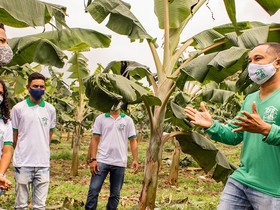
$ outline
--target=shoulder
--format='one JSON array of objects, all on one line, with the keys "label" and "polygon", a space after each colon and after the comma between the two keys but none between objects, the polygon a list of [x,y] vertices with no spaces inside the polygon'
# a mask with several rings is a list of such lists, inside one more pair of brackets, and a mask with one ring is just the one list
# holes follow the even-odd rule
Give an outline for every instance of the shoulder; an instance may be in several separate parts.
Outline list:
[{"label": "shoulder", "polygon": [[12,127],[12,124],[10,119],[8,120],[6,124],[4,122],[2,118],[0,120],[0,125],[1,127],[5,127],[9,129],[13,128]]},{"label": "shoulder", "polygon": [[134,123],[131,117],[127,115],[122,113],[122,118],[126,120],[127,122]]},{"label": "shoulder", "polygon": [[55,111],[55,107],[51,104],[49,102],[45,101],[45,104],[46,108],[52,111]]},{"label": "shoulder", "polygon": [[104,113],[99,115],[95,118],[95,121],[99,121],[105,118],[106,116],[105,115],[107,114]]},{"label": "shoulder", "polygon": [[259,96],[260,92],[259,90],[257,91],[256,91],[247,95],[245,98],[245,100],[249,100],[254,98],[258,96]]},{"label": "shoulder", "polygon": [[26,106],[27,104],[26,99],[25,99],[21,101],[16,104],[12,107],[12,110],[19,109],[20,109]]}]

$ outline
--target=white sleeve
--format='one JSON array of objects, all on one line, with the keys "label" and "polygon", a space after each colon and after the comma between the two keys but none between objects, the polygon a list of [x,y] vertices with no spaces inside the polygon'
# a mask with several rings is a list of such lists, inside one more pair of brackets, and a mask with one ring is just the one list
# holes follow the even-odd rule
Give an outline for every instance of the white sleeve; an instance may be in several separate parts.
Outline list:
[{"label": "white sleeve", "polygon": [[133,138],[131,137],[136,137],[136,133],[135,126],[133,121],[129,116],[130,121],[129,119],[128,133],[128,139]]},{"label": "white sleeve", "polygon": [[13,107],[11,113],[11,118],[12,128],[14,129],[18,129],[19,119],[18,120],[19,117],[17,113],[17,111],[16,107]]},{"label": "white sleeve", "polygon": [[50,129],[54,129],[56,126],[56,111],[54,107],[53,108],[51,111],[51,117],[50,121],[51,119],[50,124]]},{"label": "white sleeve", "polygon": [[10,120],[9,120],[6,125],[6,130],[4,138],[4,142],[13,142],[13,133],[12,124]]},{"label": "white sleeve", "polygon": [[92,130],[93,134],[103,135],[102,134],[102,115],[98,115],[100,116],[96,117],[95,121],[92,127]]}]

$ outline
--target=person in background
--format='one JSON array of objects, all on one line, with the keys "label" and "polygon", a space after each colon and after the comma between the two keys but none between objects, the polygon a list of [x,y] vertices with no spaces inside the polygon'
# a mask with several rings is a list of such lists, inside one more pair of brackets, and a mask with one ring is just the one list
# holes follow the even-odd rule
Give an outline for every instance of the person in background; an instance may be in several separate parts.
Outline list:
[{"label": "person in background", "polygon": [[[13,134],[10,118],[9,101],[7,88],[3,80],[0,79],[0,195],[2,194],[2,190],[8,190],[11,186],[11,182],[5,178],[5,174],[8,167],[11,161],[13,149]],[[12,50],[8,44],[8,41],[4,25],[0,22],[0,67],[9,63],[13,59],[13,54]]]},{"label": "person in background", "polygon": [[279,101],[280,95],[280,43],[264,43],[255,47],[249,54],[249,60],[248,71],[250,79],[254,82],[260,85],[260,90],[248,95],[243,102],[240,113],[226,126],[223,125],[212,119],[202,102],[200,106],[201,111],[188,107],[185,108],[186,115],[191,121],[195,125],[203,127],[212,139],[230,145],[236,145],[243,142],[240,167],[229,177],[220,199],[219,210],[242,210],[246,209],[267,210],[280,210],[280,180],[279,176],[280,172],[280,105]]},{"label": "person in background", "polygon": [[91,157],[89,161],[90,169],[92,175],[85,207],[86,210],[93,210],[97,209],[98,197],[105,179],[110,172],[110,196],[106,208],[108,210],[116,210],[119,202],[121,189],[123,184],[128,155],[128,142],[129,140],[133,159],[132,165],[134,169],[134,173],[138,173],[138,144],[136,138],[136,133],[134,124],[131,118],[120,111],[121,106],[121,102],[112,107],[109,113],[103,113],[96,118],[92,129],[93,131],[93,136],[90,145],[90,151]]},{"label": "person in background", "polygon": [[26,99],[16,104],[13,108],[11,113],[14,138],[14,154],[13,159],[15,182],[16,183],[15,190],[16,194],[15,203],[15,209],[28,209],[28,197],[31,185],[32,189],[32,205],[33,209],[45,209],[49,184],[50,162],[50,143],[54,129],[56,125],[56,111],[53,105],[45,101],[42,97],[44,94],[46,89],[45,82],[45,78],[42,74],[35,72],[29,75],[27,89],[29,93],[29,97]]}]

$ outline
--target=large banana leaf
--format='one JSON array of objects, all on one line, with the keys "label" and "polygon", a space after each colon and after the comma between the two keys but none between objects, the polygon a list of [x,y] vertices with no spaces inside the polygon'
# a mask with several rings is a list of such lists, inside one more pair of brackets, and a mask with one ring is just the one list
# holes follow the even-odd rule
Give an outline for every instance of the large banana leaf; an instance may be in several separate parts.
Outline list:
[{"label": "large banana leaf", "polygon": [[[169,34],[170,44],[169,48],[172,53],[174,52],[178,45],[180,38],[180,36],[185,27],[189,21],[198,10],[204,4],[205,0],[198,1],[192,0],[181,0],[177,1],[168,1],[169,11]],[[154,7],[155,13],[157,16],[159,24],[159,28],[164,29],[164,0],[154,0]]]},{"label": "large banana leaf", "polygon": [[87,68],[87,64],[88,60],[82,53],[74,53],[74,54],[70,60],[68,62],[72,64],[69,68],[68,71],[71,73],[69,77],[67,78],[75,79],[79,80],[81,84],[84,78],[89,76],[89,74],[90,70]]},{"label": "large banana leaf", "polygon": [[236,15],[235,0],[224,0],[224,5],[225,3],[226,10],[231,21],[238,35],[240,35],[240,32],[237,24]]},{"label": "large banana leaf", "polygon": [[132,77],[133,78],[138,81],[144,78],[146,78],[149,84],[150,85],[151,85],[151,81],[150,76],[151,78],[152,74],[148,67],[134,61],[113,61],[109,63],[104,70],[103,73],[109,73],[110,71],[115,74],[121,75],[129,79]]},{"label": "large banana leaf", "polygon": [[104,21],[109,15],[108,23],[106,25],[108,28],[117,33],[123,35],[127,35],[131,40],[135,40],[140,39],[140,40],[147,39],[153,39],[145,30],[141,24],[135,16],[131,13],[130,9],[130,5],[120,0],[94,0],[86,9],[86,11],[89,12],[93,19],[100,23]]},{"label": "large banana leaf", "polygon": [[31,27],[39,26],[43,26],[48,23],[49,23],[52,18],[55,18],[58,28],[60,24],[66,26],[65,19],[66,12],[66,8],[62,6],[43,2],[36,0],[0,0],[0,19],[2,24],[8,25],[12,27],[26,27],[33,26]]},{"label": "large banana leaf", "polygon": [[18,65],[23,65],[27,63],[37,62],[37,63],[45,65],[54,66],[61,68],[65,65],[63,60],[67,57],[60,48],[59,48],[54,44],[48,40],[29,36],[30,37],[10,39],[9,43],[13,50],[14,54],[14,56],[12,60],[9,64],[9,66]]},{"label": "large banana leaf", "polygon": [[91,77],[87,79],[85,83],[86,89],[86,95],[89,99],[89,105],[95,108],[100,111],[104,112],[108,112],[113,105],[120,101],[130,104],[139,103],[143,100],[147,101],[152,105],[153,103],[158,104],[159,99],[151,95],[152,94],[139,85],[133,82],[122,76],[118,75],[105,73],[102,73]]},{"label": "large banana leaf", "polygon": [[[173,117],[170,113],[169,108],[167,111],[167,122],[171,122],[172,124],[180,127],[185,132],[176,132],[169,134],[176,137],[180,144],[183,152],[191,155],[204,170],[207,174],[211,169],[213,178],[218,182],[220,181],[225,182],[229,174],[231,174],[237,167],[230,163],[224,155],[218,150],[214,144],[202,135],[192,130],[193,126],[186,117],[183,107],[186,107],[190,102],[192,106],[193,105],[198,104],[202,100],[193,101],[186,93],[178,92],[171,101],[170,106],[173,113]],[[218,88],[217,84],[213,84],[205,85],[208,87],[203,87],[206,91],[201,94],[205,101],[216,103],[226,103],[229,99],[227,90],[217,89]]]},{"label": "large banana leaf", "polygon": [[215,145],[206,138],[200,134],[194,131],[189,131],[187,132],[175,132],[176,139],[179,141],[181,148],[184,153],[190,154],[203,169],[207,174],[211,169],[212,173],[212,178],[218,182],[221,181],[225,183],[229,175],[237,168],[234,164],[230,163],[224,155],[217,149]]},{"label": "large banana leaf", "polygon": [[[240,30],[237,23],[236,18],[235,0],[224,0],[224,5],[225,3],[226,10],[231,21],[234,27],[235,31],[239,36],[240,34]],[[273,15],[275,12],[279,10],[280,6],[280,1],[278,0],[257,0],[257,1],[269,15]]]},{"label": "large banana leaf", "polygon": [[[169,1],[168,5],[169,7],[169,24],[170,28],[175,29],[180,28],[183,22],[187,19],[189,20],[194,14],[195,12],[194,7],[198,4],[198,0],[178,0],[174,1]],[[155,13],[158,19],[159,25],[159,26],[162,30],[164,27],[164,0],[154,0],[154,7]]]},{"label": "large banana leaf", "polygon": [[110,43],[110,36],[105,35],[96,31],[87,29],[74,28],[70,30],[66,29],[59,31],[54,31],[48,32],[17,38],[10,39],[9,43],[12,48],[14,53],[14,57],[9,66],[16,65],[22,65],[26,63],[36,62],[40,64],[48,65],[53,66],[60,68],[64,66],[64,59],[68,57],[63,53],[63,50],[73,51],[74,50],[80,51],[89,49],[90,48],[96,48],[109,47]]},{"label": "large banana leaf", "polygon": [[187,94],[181,92],[177,94],[176,95],[173,99],[170,100],[170,108],[168,105],[165,118],[165,123],[169,124],[170,122],[172,126],[176,126],[181,128],[182,130],[186,131],[190,130],[193,126],[186,118],[186,117],[183,106],[184,107],[188,106],[186,105],[190,103],[191,103],[190,98]]},{"label": "large banana leaf", "polygon": [[265,11],[271,15],[275,14],[279,9],[280,7],[280,1],[278,0],[256,0],[256,2],[257,2],[263,7]]},{"label": "large banana leaf", "polygon": [[82,51],[87,50],[90,48],[106,48],[110,46],[111,41],[111,37],[110,35],[106,35],[97,31],[89,29],[75,28],[71,28],[71,30],[67,29],[65,29],[58,31],[54,31],[37,34],[31,36],[34,37],[43,38],[48,40],[50,41],[60,48],[60,49],[70,51]]}]

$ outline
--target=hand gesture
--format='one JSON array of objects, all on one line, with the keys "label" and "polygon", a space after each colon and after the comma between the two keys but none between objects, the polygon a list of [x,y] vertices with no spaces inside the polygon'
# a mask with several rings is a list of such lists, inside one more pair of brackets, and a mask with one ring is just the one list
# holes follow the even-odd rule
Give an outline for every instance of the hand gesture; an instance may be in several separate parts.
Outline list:
[{"label": "hand gesture", "polygon": [[196,125],[200,126],[204,128],[208,128],[212,126],[213,122],[212,118],[208,111],[206,109],[203,102],[200,103],[200,107],[202,111],[202,112],[197,111],[197,110],[190,107],[186,107],[184,110],[186,114],[187,118],[191,120],[190,122]]},{"label": "hand gesture", "polygon": [[100,170],[99,166],[97,162],[98,161],[94,161],[90,163],[90,171],[92,175],[93,176],[97,175]]},{"label": "hand gesture", "polygon": [[246,117],[237,116],[236,119],[240,121],[233,121],[232,124],[237,125],[240,127],[235,129],[234,128],[233,132],[245,131],[253,133],[258,133],[262,134],[266,136],[268,135],[272,126],[269,124],[263,121],[257,111],[255,102],[253,102],[252,105],[252,114],[246,111],[241,111],[241,115],[242,114]]}]

